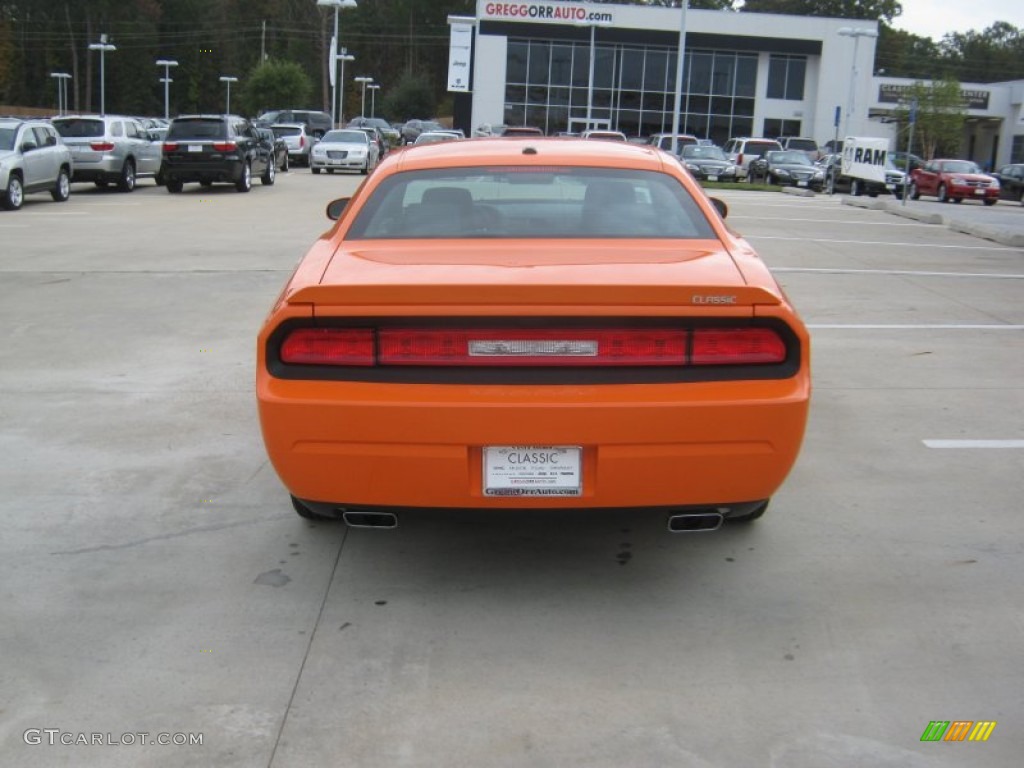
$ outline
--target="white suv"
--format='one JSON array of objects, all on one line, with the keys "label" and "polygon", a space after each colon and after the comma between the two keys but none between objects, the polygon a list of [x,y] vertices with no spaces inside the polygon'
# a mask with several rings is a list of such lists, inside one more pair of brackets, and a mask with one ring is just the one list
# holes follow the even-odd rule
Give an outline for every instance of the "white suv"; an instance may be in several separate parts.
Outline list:
[{"label": "white suv", "polygon": [[54,201],[61,202],[68,200],[70,192],[70,183],[73,167],[70,153],[52,126],[44,121],[11,119],[0,119],[0,205],[7,210],[16,210],[22,207],[25,194],[29,193],[49,191]]},{"label": "white suv", "polygon": [[731,162],[737,167],[737,179],[742,179],[748,176],[750,161],[763,156],[767,151],[783,150],[781,145],[776,139],[740,137],[730,139],[726,144],[723,150]]}]

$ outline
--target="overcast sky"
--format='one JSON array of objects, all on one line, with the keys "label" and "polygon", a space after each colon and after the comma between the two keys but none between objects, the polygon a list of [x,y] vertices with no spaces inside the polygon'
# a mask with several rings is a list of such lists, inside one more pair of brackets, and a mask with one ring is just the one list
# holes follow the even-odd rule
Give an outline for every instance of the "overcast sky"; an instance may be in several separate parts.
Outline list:
[{"label": "overcast sky", "polygon": [[904,12],[895,19],[893,26],[921,36],[931,37],[938,43],[947,32],[983,31],[997,21],[1004,21],[1024,29],[1024,0],[900,0]]}]

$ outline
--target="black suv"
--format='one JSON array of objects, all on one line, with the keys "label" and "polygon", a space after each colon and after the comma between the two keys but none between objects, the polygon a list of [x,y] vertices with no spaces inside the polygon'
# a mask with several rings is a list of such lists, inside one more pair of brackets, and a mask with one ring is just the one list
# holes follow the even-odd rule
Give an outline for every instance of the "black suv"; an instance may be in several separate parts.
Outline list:
[{"label": "black suv", "polygon": [[184,183],[195,182],[208,186],[215,182],[233,183],[239,192],[247,192],[251,189],[253,175],[259,176],[263,185],[272,185],[276,177],[276,166],[272,144],[259,135],[252,124],[244,118],[233,115],[194,115],[177,117],[172,121],[164,140],[160,179],[171,193],[181,193]]}]

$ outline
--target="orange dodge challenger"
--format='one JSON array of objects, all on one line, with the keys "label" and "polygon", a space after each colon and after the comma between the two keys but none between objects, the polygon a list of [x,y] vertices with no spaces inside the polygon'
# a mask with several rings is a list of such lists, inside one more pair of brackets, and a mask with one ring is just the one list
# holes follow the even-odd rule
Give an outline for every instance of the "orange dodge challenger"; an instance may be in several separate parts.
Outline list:
[{"label": "orange dodge challenger", "polygon": [[270,312],[258,340],[257,395],[263,435],[271,461],[303,518],[340,517],[351,525],[394,527],[399,513],[416,509],[663,509],[671,531],[714,530],[725,519],[752,520],[761,516],[798,456],[810,398],[809,336],[785,295],[750,245],[724,225],[718,202],[710,201],[675,158],[653,147],[569,139],[485,138],[411,148],[384,161],[351,197],[327,206],[336,223],[305,255]]}]

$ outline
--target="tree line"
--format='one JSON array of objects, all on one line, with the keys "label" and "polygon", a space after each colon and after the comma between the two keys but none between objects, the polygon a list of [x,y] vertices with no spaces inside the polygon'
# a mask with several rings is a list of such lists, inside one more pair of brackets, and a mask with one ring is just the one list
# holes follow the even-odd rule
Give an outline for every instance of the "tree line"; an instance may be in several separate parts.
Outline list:
[{"label": "tree line", "polygon": [[[55,110],[58,98],[54,72],[70,73],[68,105],[74,112],[99,110],[99,54],[88,49],[104,35],[117,50],[104,54],[107,111],[155,115],[163,113],[163,68],[155,66],[156,59],[174,59],[179,65],[171,70],[171,112],[222,111],[225,97],[220,76],[238,76],[237,110],[249,113],[270,106],[328,106],[327,50],[333,30],[334,11],[311,0],[0,0],[0,104]],[[340,46],[356,58],[347,64],[344,98],[348,115],[363,96],[352,76],[369,76],[382,86],[377,111],[395,120],[413,115],[387,113],[404,109],[444,110],[449,34],[447,15],[473,15],[474,0],[358,0],[358,7],[338,11]],[[881,21],[874,71],[895,77],[983,82],[1024,79],[1024,30],[1004,21],[980,31],[949,33],[939,42],[896,29],[891,25],[903,10],[898,0],[689,0],[690,8],[835,17]],[[259,66],[269,62],[288,66],[288,77],[267,74],[249,83]],[[679,0],[634,0],[635,4],[679,7]],[[286,105],[273,101],[281,90],[294,96]]]}]

